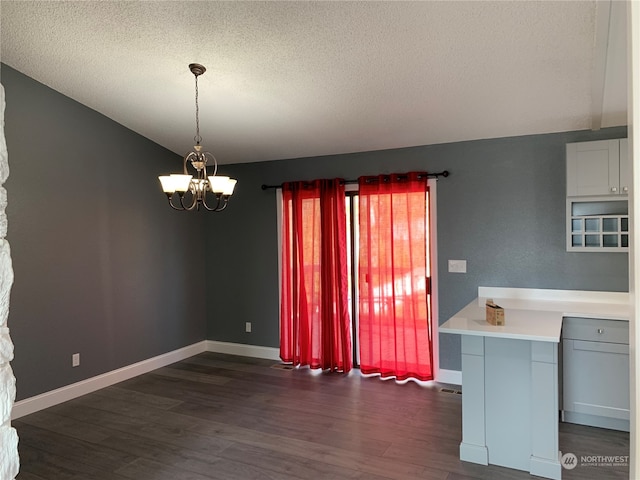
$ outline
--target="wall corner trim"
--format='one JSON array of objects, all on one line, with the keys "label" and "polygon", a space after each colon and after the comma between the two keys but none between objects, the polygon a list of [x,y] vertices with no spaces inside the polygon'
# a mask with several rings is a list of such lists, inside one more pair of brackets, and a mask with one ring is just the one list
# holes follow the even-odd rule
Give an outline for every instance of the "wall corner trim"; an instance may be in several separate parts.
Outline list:
[{"label": "wall corner trim", "polygon": [[154,357],[72,384],[29,398],[15,402],[12,412],[12,421],[21,417],[84,395],[165,366],[190,357],[206,351],[206,340]]}]

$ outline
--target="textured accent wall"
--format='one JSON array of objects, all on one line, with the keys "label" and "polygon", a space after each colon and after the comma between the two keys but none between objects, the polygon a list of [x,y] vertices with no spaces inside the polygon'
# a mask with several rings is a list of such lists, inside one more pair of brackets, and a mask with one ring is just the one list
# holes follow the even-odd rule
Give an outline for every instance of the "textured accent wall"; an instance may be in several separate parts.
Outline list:
[{"label": "textured accent wall", "polygon": [[[261,184],[279,184],[284,181],[339,177],[352,179],[362,175],[419,170],[434,172],[449,170],[452,175],[437,182],[437,212],[439,325],[477,296],[477,286],[624,291],[628,291],[628,253],[587,253],[566,251],[566,186],[565,143],[625,137],[626,127],[608,129],[492,139],[331,156],[223,166],[224,173],[238,179],[238,187],[224,216],[206,217],[210,237],[224,247],[224,255],[213,249],[208,250],[208,270],[212,284],[208,298],[208,339],[276,347],[279,343],[278,320],[278,259],[275,190],[261,190]],[[440,334],[440,367],[459,371],[462,363],[459,335]],[[447,259],[467,259],[467,274],[448,273]],[[252,322],[252,333],[244,333],[244,322]]]},{"label": "textured accent wall", "polygon": [[7,204],[7,194],[3,185],[7,179],[9,174],[8,154],[4,131],[4,121],[5,99],[4,87],[0,84],[0,479],[14,479],[18,473],[19,461],[17,446],[18,438],[16,431],[11,426],[11,412],[16,393],[15,380],[10,363],[13,358],[13,347],[7,324],[9,309],[10,290],[13,283],[13,272],[9,244],[5,237],[7,233],[7,219],[5,211]]}]

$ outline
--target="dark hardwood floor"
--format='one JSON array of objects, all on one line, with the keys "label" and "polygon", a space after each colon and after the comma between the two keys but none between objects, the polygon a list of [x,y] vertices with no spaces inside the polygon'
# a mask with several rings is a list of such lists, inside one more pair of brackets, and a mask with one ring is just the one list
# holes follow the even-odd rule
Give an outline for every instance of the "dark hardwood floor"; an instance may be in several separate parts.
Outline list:
[{"label": "dark hardwood floor", "polygon": [[[500,480],[533,478],[526,473],[493,466],[486,467],[459,461],[458,448],[461,437],[461,395],[441,392],[440,385],[421,387],[412,382],[403,385],[357,375],[315,374],[306,369],[284,370],[272,367],[277,362],[210,353],[203,354],[20,419],[14,422],[20,438],[21,471],[17,480],[203,480],[207,479],[240,480],[275,479],[279,480],[382,479]],[[560,450],[582,456],[629,455],[629,434],[561,423]],[[628,478],[628,467],[578,465],[574,470],[563,470],[563,479],[587,479]]]}]

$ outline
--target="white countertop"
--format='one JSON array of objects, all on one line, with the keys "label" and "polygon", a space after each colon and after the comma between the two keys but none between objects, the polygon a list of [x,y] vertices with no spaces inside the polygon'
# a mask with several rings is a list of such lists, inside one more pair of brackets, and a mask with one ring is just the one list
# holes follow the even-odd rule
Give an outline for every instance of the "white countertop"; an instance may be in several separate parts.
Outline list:
[{"label": "white countertop", "polygon": [[[629,295],[625,292],[603,292],[479,287],[478,297],[439,327],[439,332],[447,333],[508,338],[559,343],[563,317],[601,318],[628,321],[630,312]],[[485,302],[487,298],[492,298],[496,304],[504,308],[505,326],[495,326],[486,322]]]}]

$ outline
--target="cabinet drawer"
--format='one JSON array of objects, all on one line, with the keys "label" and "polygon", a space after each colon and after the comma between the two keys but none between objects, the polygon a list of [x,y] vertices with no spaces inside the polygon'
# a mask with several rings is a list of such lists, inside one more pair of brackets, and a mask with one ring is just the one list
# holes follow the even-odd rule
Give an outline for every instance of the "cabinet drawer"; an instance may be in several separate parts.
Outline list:
[{"label": "cabinet drawer", "polygon": [[590,341],[613,343],[628,344],[629,334],[628,321],[596,319],[572,317],[568,317],[563,320],[562,334],[562,338]]}]

